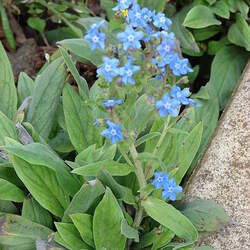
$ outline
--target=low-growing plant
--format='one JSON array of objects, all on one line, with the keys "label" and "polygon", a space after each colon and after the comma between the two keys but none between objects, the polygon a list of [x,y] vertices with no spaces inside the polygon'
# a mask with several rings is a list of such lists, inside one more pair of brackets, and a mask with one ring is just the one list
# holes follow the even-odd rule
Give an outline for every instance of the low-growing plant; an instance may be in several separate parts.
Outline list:
[{"label": "low-growing plant", "polygon": [[[190,166],[196,162],[207,132],[203,134],[203,112],[212,107],[207,99],[204,90],[191,99],[189,89],[179,87],[188,82],[187,74],[193,72],[192,67],[182,54],[174,33],[169,31],[172,23],[163,13],[143,8],[131,0],[120,0],[113,10],[121,26],[116,32],[110,32],[110,24],[99,18],[83,19],[82,24],[89,28],[83,39],[64,40],[59,43],[60,56],[43,67],[35,82],[24,73],[20,74],[17,95],[9,61],[1,44],[0,47],[0,98],[0,144],[1,148],[0,169],[0,246],[4,249],[83,249],[194,249],[194,245],[198,239],[198,231],[205,232],[214,231],[228,222],[228,217],[220,206],[212,201],[197,200],[192,202],[180,202],[183,197],[182,181]],[[96,65],[98,79],[90,89],[85,80],[76,69],[74,61],[82,57]],[[68,82],[72,75],[77,86],[72,86]],[[86,50],[81,52],[82,44]],[[75,53],[69,54],[68,50]]]}]

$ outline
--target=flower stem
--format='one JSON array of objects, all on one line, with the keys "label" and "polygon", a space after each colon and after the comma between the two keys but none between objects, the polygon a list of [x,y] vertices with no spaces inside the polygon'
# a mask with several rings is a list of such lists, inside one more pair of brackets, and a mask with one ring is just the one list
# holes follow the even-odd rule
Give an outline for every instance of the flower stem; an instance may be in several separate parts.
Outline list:
[{"label": "flower stem", "polygon": [[[137,160],[138,154],[134,144],[133,143],[130,147],[130,152],[133,159],[135,166],[135,172],[139,183],[140,189],[140,190],[144,187],[145,187],[147,183],[144,175],[141,163],[138,159]],[[140,198],[138,206],[139,207],[136,213],[133,225],[135,228],[139,227],[143,218],[143,208],[141,205],[141,199],[145,198],[143,192],[140,193]]]},{"label": "flower stem", "polygon": [[[167,132],[169,125],[170,117],[169,115],[164,125],[164,127],[160,137],[157,143],[153,152],[153,154],[155,157],[158,152],[167,133]],[[146,180],[151,177],[150,174],[151,174],[152,166],[152,162],[151,160],[145,170],[145,178]]]},{"label": "flower stem", "polygon": [[133,143],[130,147],[130,152],[134,162],[135,166],[135,172],[139,182],[140,189],[142,189],[147,184],[146,181],[143,171],[141,163],[138,159],[137,160],[138,154],[134,144]]}]

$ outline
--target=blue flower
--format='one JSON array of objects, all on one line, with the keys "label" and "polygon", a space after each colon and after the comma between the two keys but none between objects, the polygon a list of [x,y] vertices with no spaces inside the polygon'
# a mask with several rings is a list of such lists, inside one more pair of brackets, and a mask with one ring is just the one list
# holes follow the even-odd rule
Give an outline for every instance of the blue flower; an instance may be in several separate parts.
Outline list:
[{"label": "blue flower", "polygon": [[107,108],[112,108],[116,105],[121,105],[122,103],[122,99],[117,99],[111,98],[113,99],[109,99],[102,102],[102,105]]},{"label": "blue flower", "polygon": [[152,63],[156,65],[157,67],[161,68],[165,67],[165,66],[170,64],[173,60],[175,55],[171,53],[170,54],[166,54],[164,57],[154,58],[152,59]]},{"label": "blue flower", "polygon": [[104,26],[105,22],[105,20],[102,20],[102,21],[95,23],[93,23],[90,27],[90,29],[98,29]]},{"label": "blue flower", "polygon": [[169,97],[168,93],[165,93],[163,96],[162,100],[158,101],[157,101],[155,105],[159,112],[160,117],[164,117],[169,114],[170,116],[175,117],[178,115],[179,111],[178,112],[179,103],[178,101],[174,99]]},{"label": "blue flower", "polygon": [[105,49],[105,41],[106,37],[105,33],[100,32],[99,29],[104,23],[104,21],[101,21],[101,22],[94,24],[92,24],[86,35],[83,37],[88,41],[89,41],[90,46],[91,50],[95,50],[96,48]]},{"label": "blue flower", "polygon": [[140,41],[144,36],[144,35],[143,31],[135,31],[131,26],[127,26],[124,32],[120,33],[117,34],[117,39],[123,43],[123,47],[126,52],[129,48],[137,48],[137,49],[141,48],[141,44]]},{"label": "blue flower", "polygon": [[102,76],[103,75],[105,80],[110,83],[114,77],[118,75],[118,68],[117,68],[119,64],[119,60],[115,58],[111,59],[107,57],[104,57],[103,60],[103,64],[99,69],[98,67],[97,72],[98,76]]},{"label": "blue flower", "polygon": [[111,9],[114,11],[116,11],[128,9],[133,2],[133,0],[118,0],[118,2],[117,6],[116,6],[113,8]]},{"label": "blue flower", "polygon": [[194,72],[193,71],[188,65],[188,59],[180,59],[178,55],[179,54],[175,54],[173,59],[170,63],[170,67],[173,72],[174,75],[177,76],[185,75],[190,72]]},{"label": "blue flower", "polygon": [[169,33],[171,34],[165,34],[162,42],[158,47],[157,45],[157,49],[156,49],[163,58],[173,52],[173,49],[175,45],[175,37],[173,33]]},{"label": "blue flower", "polygon": [[196,107],[201,107],[201,104],[196,102],[197,101],[192,100],[194,99],[189,98],[189,103],[187,104],[192,105],[194,105]]},{"label": "blue flower", "polygon": [[161,189],[166,181],[168,180],[168,174],[164,174],[161,172],[155,172],[154,175],[154,179],[152,183],[155,187],[157,189]]},{"label": "blue flower", "polygon": [[172,97],[180,103],[178,104],[189,105],[193,105],[197,107],[200,107],[201,105],[195,101],[190,98],[188,98],[190,95],[191,94],[188,88],[181,90],[181,88],[176,85],[175,84],[171,90],[171,97]]},{"label": "blue flower", "polygon": [[136,84],[135,83],[134,79],[132,78],[134,73],[140,70],[140,67],[136,65],[133,65],[132,63],[132,59],[128,59],[124,66],[119,69],[119,75],[121,76],[122,80],[122,81],[124,84],[128,84],[128,83],[132,85]]},{"label": "blue flower", "polygon": [[111,139],[111,144],[115,144],[118,141],[122,141],[123,137],[121,129],[120,124],[116,124],[111,122],[112,121],[107,121],[106,123],[108,126],[108,128],[103,131],[102,131],[101,135],[103,136]]},{"label": "blue flower", "polygon": [[181,89],[179,86],[175,85],[174,84],[173,88],[172,88],[170,93],[171,97],[172,97],[180,103],[178,104],[188,105],[189,103],[189,98],[188,98],[190,95],[191,94],[188,88],[186,88],[182,90]]},{"label": "blue flower", "polygon": [[135,4],[130,10],[128,10],[127,22],[134,27],[144,26],[144,19],[142,17],[142,11],[139,4]]},{"label": "blue flower", "polygon": [[142,39],[146,42],[149,42],[154,33],[154,31],[149,25],[147,26],[146,26],[144,30],[145,30],[145,37]]},{"label": "blue flower", "polygon": [[154,12],[150,11],[149,9],[144,7],[143,9],[142,7],[141,14],[144,21],[144,25],[152,21],[152,17],[154,16]]},{"label": "blue flower", "polygon": [[176,200],[176,195],[177,193],[181,193],[182,191],[182,187],[178,185],[177,185],[174,179],[175,178],[171,178],[171,179],[166,181],[165,183],[164,181],[163,187],[162,198],[164,199],[168,198],[169,200],[174,201]]},{"label": "blue flower", "polygon": [[165,16],[166,15],[162,13],[158,13],[158,14],[154,16],[154,21],[153,23],[155,27],[165,29],[163,30],[168,30],[168,28],[172,23],[172,21]]}]

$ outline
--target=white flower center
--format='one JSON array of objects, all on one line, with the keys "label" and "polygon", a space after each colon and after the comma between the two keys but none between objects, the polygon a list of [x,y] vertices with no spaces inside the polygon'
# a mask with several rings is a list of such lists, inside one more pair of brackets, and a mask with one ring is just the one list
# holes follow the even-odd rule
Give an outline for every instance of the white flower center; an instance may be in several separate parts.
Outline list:
[{"label": "white flower center", "polygon": [[179,92],[176,94],[177,98],[180,98],[181,97],[181,93]]},{"label": "white flower center", "polygon": [[161,24],[162,23],[165,23],[165,17],[163,15],[160,19]]},{"label": "white flower center", "polygon": [[144,15],[144,18],[147,22],[149,19],[148,15]]},{"label": "white flower center", "polygon": [[133,35],[129,35],[128,38],[128,39],[131,43],[134,39],[134,36]]},{"label": "white flower center", "polygon": [[99,38],[95,35],[92,39],[93,42],[96,43],[99,41]]},{"label": "white flower center", "polygon": [[111,135],[115,136],[117,133],[115,129],[112,129],[111,131]]},{"label": "white flower center", "polygon": [[136,12],[136,15],[135,15],[137,19],[141,18],[141,14],[138,12]]},{"label": "white flower center", "polygon": [[164,105],[165,110],[166,109],[170,109],[171,108],[171,104],[168,102],[167,101]]},{"label": "white flower center", "polygon": [[111,70],[111,66],[107,64],[105,67],[105,70],[106,72],[110,72]]},{"label": "white flower center", "polygon": [[176,69],[179,69],[180,68],[180,64],[178,63],[176,63],[175,66]]},{"label": "white flower center", "polygon": [[170,46],[168,45],[165,46],[165,51],[168,52],[170,51]]},{"label": "white flower center", "polygon": [[173,192],[173,187],[171,185],[168,189],[168,192]]},{"label": "white flower center", "polygon": [[127,76],[129,76],[129,77],[133,75],[131,74],[133,74],[131,70],[127,70]]},{"label": "white flower center", "polygon": [[162,182],[163,178],[161,177],[159,177],[157,178],[158,182]]}]

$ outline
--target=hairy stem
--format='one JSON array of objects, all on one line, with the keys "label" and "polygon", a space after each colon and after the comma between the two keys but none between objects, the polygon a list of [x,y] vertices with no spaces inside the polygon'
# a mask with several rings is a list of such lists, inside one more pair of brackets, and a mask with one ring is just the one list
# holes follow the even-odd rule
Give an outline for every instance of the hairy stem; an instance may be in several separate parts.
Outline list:
[{"label": "hairy stem", "polygon": [[[167,133],[170,117],[168,117],[164,125],[164,127],[160,137],[157,143],[153,152],[154,157],[158,152]],[[146,180],[151,177],[150,175],[152,168],[152,161],[150,161],[145,170],[145,178]]]},{"label": "hairy stem", "polygon": [[[135,170],[136,175],[139,183],[140,189],[140,190],[144,187],[145,187],[147,183],[144,175],[141,163],[137,158],[138,156],[138,154],[134,145],[133,143],[130,147],[130,152],[134,162]],[[139,205],[138,203],[139,208],[136,213],[134,221],[133,226],[138,227],[139,227],[143,217],[143,209],[139,200]],[[144,197],[143,193],[141,191],[140,196],[140,200],[143,199]]]}]

